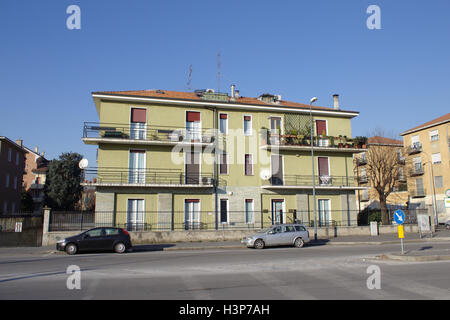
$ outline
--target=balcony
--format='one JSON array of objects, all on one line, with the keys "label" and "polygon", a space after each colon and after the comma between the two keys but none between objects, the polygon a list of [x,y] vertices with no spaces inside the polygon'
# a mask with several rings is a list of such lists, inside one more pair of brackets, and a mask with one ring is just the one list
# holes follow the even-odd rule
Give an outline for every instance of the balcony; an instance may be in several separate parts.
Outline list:
[{"label": "balcony", "polygon": [[399,174],[396,176],[396,180],[400,182],[406,182],[406,176],[403,174]]},{"label": "balcony", "polygon": [[31,189],[35,190],[39,190],[44,189],[44,184],[38,183],[32,183],[30,186]]},{"label": "balcony", "polygon": [[[311,150],[311,140],[309,136],[288,134],[284,135],[270,133],[268,129],[262,129],[261,134],[262,146],[260,148],[270,150],[274,149],[283,150],[294,150],[303,151]],[[338,137],[332,136],[313,136],[313,147],[315,151],[319,151],[330,152],[334,151],[352,153],[358,153],[367,150],[365,145],[362,144],[355,139],[339,136]]]},{"label": "balcony", "polygon": [[412,144],[412,145],[407,148],[407,151],[408,155],[416,154],[422,152],[422,144],[420,142],[416,142]]},{"label": "balcony", "polygon": [[[262,188],[269,189],[311,189],[313,184],[312,175],[285,175],[282,179],[278,177],[272,176],[268,180],[264,180],[262,184]],[[367,189],[365,188],[355,186],[355,177],[337,176],[315,176],[314,181],[316,189]]]},{"label": "balcony", "polygon": [[409,174],[411,177],[415,176],[419,176],[424,174],[424,171],[422,166],[416,166],[416,167],[409,170]]},{"label": "balcony", "polygon": [[[185,173],[175,169],[138,169],[118,168],[109,167],[105,168],[88,168],[84,169],[84,179],[83,186],[108,186],[141,187],[179,187],[202,188],[209,188],[214,187],[215,183],[213,174],[207,173]],[[225,182],[221,181],[223,185]]]},{"label": "balcony", "polygon": [[[215,129],[191,129],[175,127],[167,127],[149,126],[146,124],[125,124],[103,123],[85,122],[83,129],[83,136],[82,140],[87,144],[109,143],[124,144],[153,145],[173,146],[178,144],[195,145],[200,145],[204,146],[213,144],[215,141]],[[220,139],[224,139],[223,135]]]},{"label": "balcony", "polygon": [[364,184],[369,182],[367,175],[361,175],[363,176],[359,176],[358,179],[357,177],[358,183],[363,184]]},{"label": "balcony", "polygon": [[405,157],[398,156],[397,159],[397,163],[403,165],[404,165],[406,161],[405,158]]},{"label": "balcony", "polygon": [[410,190],[410,196],[413,198],[421,198],[426,197],[426,190],[422,188],[423,189],[416,189]]}]

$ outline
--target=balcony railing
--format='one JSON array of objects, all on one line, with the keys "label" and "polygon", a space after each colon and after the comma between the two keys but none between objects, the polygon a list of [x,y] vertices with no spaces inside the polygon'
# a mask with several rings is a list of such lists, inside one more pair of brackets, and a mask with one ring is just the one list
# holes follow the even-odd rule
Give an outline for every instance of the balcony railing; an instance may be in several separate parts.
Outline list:
[{"label": "balcony railing", "polygon": [[403,164],[404,166],[405,162],[405,157],[399,156],[397,158],[397,163],[399,164]]},{"label": "balcony railing", "polygon": [[[267,180],[264,181],[263,186],[301,186],[312,187],[313,180],[311,175],[285,175],[282,179],[278,177],[273,176]],[[315,187],[355,187],[355,177],[337,176],[321,175],[317,175],[314,179]]]},{"label": "balcony railing", "polygon": [[409,175],[412,176],[416,176],[423,175],[424,173],[423,167],[421,166],[416,166],[415,168],[411,168],[409,171]]},{"label": "balcony railing", "polygon": [[[215,185],[216,182],[212,173],[185,173],[175,169],[136,169],[106,167],[102,168],[88,168],[84,169],[84,184],[103,185],[118,185],[149,186],[153,185],[157,186],[162,185],[175,186],[192,185],[207,186],[211,187]],[[220,180],[223,185],[224,181]]]},{"label": "balcony railing", "polygon": [[[262,139],[263,141],[262,145],[290,146],[311,147],[311,139],[309,136],[288,134],[283,135],[279,134],[270,133],[268,129],[265,132],[264,128],[261,132]],[[358,140],[340,136],[313,136],[313,147],[331,148],[342,149],[350,148],[365,149],[367,145],[361,144]]]},{"label": "balcony railing", "polygon": [[418,198],[425,197],[426,195],[426,190],[422,188],[423,189],[413,189],[408,192],[410,192],[410,196],[413,198]]},{"label": "balcony railing", "polygon": [[360,176],[357,178],[359,183],[363,184],[368,183],[368,177],[367,175],[364,175]]},{"label": "balcony railing", "polygon": [[130,124],[104,123],[86,122],[85,121],[83,129],[83,138],[119,139],[128,140],[150,141],[154,142],[177,143],[183,142],[186,143],[205,143],[209,144],[215,142],[215,133],[214,129],[206,128],[200,129],[190,128],[168,127],[148,126],[150,125],[142,123]]},{"label": "balcony railing", "polygon": [[417,143],[414,143],[410,146],[407,149],[408,156],[409,155],[419,153],[422,151],[422,144],[419,142],[415,142]]}]

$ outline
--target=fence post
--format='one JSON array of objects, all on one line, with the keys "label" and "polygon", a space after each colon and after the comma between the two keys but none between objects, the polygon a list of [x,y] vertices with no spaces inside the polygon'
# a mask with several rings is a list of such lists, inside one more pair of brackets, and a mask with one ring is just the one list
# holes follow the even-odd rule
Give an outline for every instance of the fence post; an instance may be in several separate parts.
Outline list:
[{"label": "fence post", "polygon": [[48,245],[48,236],[50,221],[50,217],[51,209],[47,207],[43,208],[43,214],[42,239],[42,246],[44,246]]}]

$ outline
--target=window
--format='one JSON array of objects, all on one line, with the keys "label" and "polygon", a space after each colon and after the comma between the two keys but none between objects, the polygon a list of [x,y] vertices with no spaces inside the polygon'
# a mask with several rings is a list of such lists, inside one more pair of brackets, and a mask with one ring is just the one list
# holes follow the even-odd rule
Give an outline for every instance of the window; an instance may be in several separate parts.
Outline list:
[{"label": "window", "polygon": [[131,108],[131,115],[130,134],[130,138],[133,139],[144,140],[146,137],[146,124],[147,120],[146,109],[135,108]]},{"label": "window", "polygon": [[7,201],[5,200],[3,204],[3,213],[7,213]]},{"label": "window", "polygon": [[219,165],[219,173],[222,174],[228,174],[227,154],[228,153],[223,152],[220,154]]},{"label": "window", "polygon": [[250,116],[244,116],[244,135],[252,135],[252,117]]},{"label": "window", "polygon": [[432,163],[435,164],[440,164],[441,162],[441,154],[439,153],[436,153],[432,154]]},{"label": "window", "polygon": [[19,165],[19,152],[17,152],[16,155],[16,165]]},{"label": "window", "polygon": [[306,227],[296,225],[295,228],[296,231],[308,231],[304,228]]},{"label": "window", "polygon": [[105,228],[105,233],[107,236],[110,235],[119,235],[119,229],[113,228]]},{"label": "window", "polygon": [[422,161],[421,157],[418,157],[413,159],[414,168],[414,172],[417,173],[423,172],[422,171]]},{"label": "window", "polygon": [[10,175],[8,174],[6,174],[6,178],[5,187],[8,188],[9,188],[10,182]]},{"label": "window", "polygon": [[253,170],[252,155],[250,154],[245,154],[245,175],[253,175]]},{"label": "window", "polygon": [[12,149],[10,148],[8,148],[8,161],[11,162],[12,160]]},{"label": "window", "polygon": [[102,229],[100,228],[96,229],[94,229],[85,233],[87,235],[90,237],[98,237],[102,235]]},{"label": "window", "polygon": [[369,194],[368,190],[362,190],[361,201],[368,201],[369,199]]},{"label": "window", "polygon": [[128,183],[138,183],[142,184],[146,181],[145,177],[146,159],[145,160],[146,155],[145,151],[135,150],[130,150],[129,157],[129,172]]},{"label": "window", "polygon": [[326,199],[319,199],[318,202],[318,208],[319,222],[319,226],[325,226],[330,224],[331,220],[331,209],[330,200]]},{"label": "window", "polygon": [[294,232],[296,231],[294,227],[295,226],[285,226],[285,228],[284,232]]},{"label": "window", "polygon": [[127,208],[127,230],[132,231],[141,231],[145,229],[145,199],[128,199]]},{"label": "window", "polygon": [[16,205],[13,201],[12,203],[11,206],[12,204],[11,209],[11,213],[15,213],[16,211]]},{"label": "window", "polygon": [[200,208],[200,200],[198,199],[186,199],[185,202],[185,230],[196,229],[200,229],[201,224],[200,223],[200,215],[201,217]]},{"label": "window", "polygon": [[435,188],[443,188],[444,186],[443,180],[443,176],[435,176],[435,183],[434,181],[435,185]]},{"label": "window", "polygon": [[425,195],[424,185],[423,184],[423,179],[421,178],[417,178],[415,182],[416,182],[416,191],[418,196],[422,196]]},{"label": "window", "polygon": [[227,223],[228,221],[228,199],[221,199],[220,202],[220,223]]},{"label": "window", "polygon": [[434,130],[434,131],[429,132],[430,137],[430,141],[438,141],[439,139],[439,134],[438,130]]},{"label": "window", "polygon": [[246,199],[245,202],[245,220],[247,224],[255,223],[254,222],[254,214],[253,199]]},{"label": "window", "polygon": [[17,188],[17,182],[18,180],[16,176],[14,178],[13,186],[16,191]]},{"label": "window", "polygon": [[186,113],[186,138],[189,140],[201,141],[200,135],[201,131],[200,112],[195,112],[189,111],[187,112]]},{"label": "window", "polygon": [[227,134],[228,130],[228,118],[227,120],[228,115],[223,113],[219,114],[219,130],[221,134]]}]

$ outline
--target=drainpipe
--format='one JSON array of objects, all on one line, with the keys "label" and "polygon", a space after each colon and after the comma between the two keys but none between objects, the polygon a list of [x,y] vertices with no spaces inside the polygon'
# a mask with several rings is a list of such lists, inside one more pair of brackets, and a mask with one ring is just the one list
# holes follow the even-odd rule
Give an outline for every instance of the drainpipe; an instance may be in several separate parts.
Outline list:
[{"label": "drainpipe", "polygon": [[214,148],[214,182],[215,204],[215,229],[218,230],[218,190],[217,190],[219,174],[218,173],[218,147],[219,143],[218,126],[218,113],[217,108],[214,108],[213,115],[214,119],[213,120],[213,127],[215,139],[214,140],[215,145]]}]

